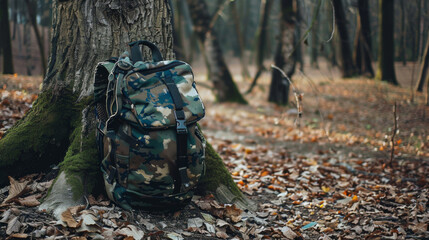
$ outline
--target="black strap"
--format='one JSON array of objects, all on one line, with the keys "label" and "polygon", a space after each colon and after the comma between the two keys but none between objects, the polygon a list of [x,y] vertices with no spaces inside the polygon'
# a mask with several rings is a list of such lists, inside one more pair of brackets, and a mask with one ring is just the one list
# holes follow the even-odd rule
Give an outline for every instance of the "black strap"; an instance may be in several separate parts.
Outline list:
[{"label": "black strap", "polygon": [[116,145],[114,139],[114,131],[108,131],[106,135],[106,136],[110,138],[111,148],[109,156],[110,160],[110,167],[109,171],[110,171],[108,176],[107,181],[109,184],[113,184],[114,179],[116,178],[118,173],[117,169],[116,156]]},{"label": "black strap", "polygon": [[[168,89],[172,98],[175,108],[174,112],[177,124],[176,128],[177,144],[177,164],[179,172],[181,184],[180,191],[182,192],[187,190],[190,186],[188,177],[187,172],[188,163],[187,148],[187,137],[188,133],[185,121],[185,114],[183,110],[184,104],[182,98],[178,89],[172,77],[172,73],[169,71],[164,71],[164,82]],[[175,189],[176,191],[179,189]]]},{"label": "black strap", "polygon": [[163,61],[163,58],[161,53],[156,45],[148,41],[142,40],[138,41],[137,41],[129,43],[129,45],[131,49],[131,59],[134,63],[138,61],[143,61],[143,59],[142,54],[140,49],[140,45],[143,45],[148,47],[151,49],[152,57],[153,61],[156,62]]}]

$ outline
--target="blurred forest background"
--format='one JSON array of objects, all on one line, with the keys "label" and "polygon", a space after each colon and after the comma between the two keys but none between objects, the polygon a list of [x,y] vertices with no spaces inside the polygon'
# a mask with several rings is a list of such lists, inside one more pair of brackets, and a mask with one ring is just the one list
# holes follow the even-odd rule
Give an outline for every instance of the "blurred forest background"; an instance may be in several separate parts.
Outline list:
[{"label": "blurred forest background", "polygon": [[[271,72],[270,64],[290,66],[278,66],[286,70],[289,77],[293,75],[296,66],[299,71],[304,71],[304,65],[314,69],[339,69],[342,73],[342,77],[355,77],[361,75],[371,78],[376,77],[410,89],[422,91],[427,73],[427,57],[424,52],[427,48],[429,25],[429,2],[422,0],[371,1],[367,0],[349,0],[337,1],[315,0],[293,1],[260,0],[234,1],[207,1],[207,12],[202,12],[193,8],[192,0],[189,4],[183,1],[170,1],[174,9],[175,47],[177,58],[198,66],[199,60],[206,59],[206,63],[210,64],[207,56],[213,53],[210,49],[206,49],[199,36],[201,32],[213,31],[221,51],[229,67],[234,73],[238,70],[236,81],[244,80],[252,83],[247,92],[252,89],[261,73]],[[1,0],[1,49],[0,68],[4,74],[43,75],[48,60],[51,22],[51,0]],[[284,50],[284,64],[279,59],[280,39],[289,49]],[[193,17],[201,19],[208,17],[208,27],[192,20]],[[281,38],[281,31],[288,32],[284,35],[294,36],[289,39]],[[287,101],[271,97],[273,101],[285,104]],[[379,61],[386,55],[387,61]],[[391,65],[388,61],[394,61],[396,65]],[[392,76],[392,69],[397,75]],[[387,20],[382,24],[383,17]]]}]

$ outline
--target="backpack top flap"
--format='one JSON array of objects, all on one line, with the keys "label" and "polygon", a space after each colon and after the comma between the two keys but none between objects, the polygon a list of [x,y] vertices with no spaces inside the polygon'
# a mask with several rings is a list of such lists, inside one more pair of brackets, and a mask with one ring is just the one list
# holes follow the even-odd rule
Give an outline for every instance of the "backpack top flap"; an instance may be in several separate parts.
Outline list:
[{"label": "backpack top flap", "polygon": [[174,60],[176,61],[144,62],[139,61],[134,64],[134,68],[126,75],[125,80],[126,85],[123,89],[123,94],[126,100],[121,110],[120,117],[132,123],[139,125],[143,128],[151,128],[149,129],[176,127],[175,108],[173,100],[165,82],[165,78],[172,78],[178,89],[184,104],[183,109],[185,116],[185,122],[188,124],[193,123],[204,117],[205,111],[202,101],[196,89],[191,67],[185,62]]}]

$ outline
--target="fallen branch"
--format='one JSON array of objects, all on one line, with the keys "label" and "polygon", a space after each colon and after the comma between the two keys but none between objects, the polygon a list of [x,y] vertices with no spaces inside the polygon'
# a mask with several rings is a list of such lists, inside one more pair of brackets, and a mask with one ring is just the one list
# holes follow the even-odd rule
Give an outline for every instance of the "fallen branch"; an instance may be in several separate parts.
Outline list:
[{"label": "fallen branch", "polygon": [[395,137],[398,130],[398,126],[397,121],[398,121],[397,110],[397,105],[396,101],[395,101],[393,109],[394,121],[394,126],[391,138],[391,151],[390,160],[390,164],[389,164],[392,169],[393,157],[394,159],[394,157]]}]

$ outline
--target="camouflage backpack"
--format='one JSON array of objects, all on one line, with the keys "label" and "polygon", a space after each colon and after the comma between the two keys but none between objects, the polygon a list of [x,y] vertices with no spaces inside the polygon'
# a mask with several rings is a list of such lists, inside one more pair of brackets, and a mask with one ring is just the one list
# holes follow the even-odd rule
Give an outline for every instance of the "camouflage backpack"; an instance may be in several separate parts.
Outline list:
[{"label": "camouflage backpack", "polygon": [[[98,64],[96,68],[94,88],[97,125],[97,140],[106,190],[110,199],[125,209],[138,208],[154,210],[164,210],[180,208],[187,204],[192,197],[194,189],[205,169],[204,157],[205,139],[196,124],[205,114],[204,106],[196,89],[191,67],[187,63],[175,60],[171,61],[163,61],[161,53],[155,45],[147,41],[137,41],[129,44],[131,48],[131,58],[127,51],[119,57]],[[141,53],[140,45],[146,46],[151,49],[153,62],[143,62]]]}]

